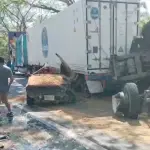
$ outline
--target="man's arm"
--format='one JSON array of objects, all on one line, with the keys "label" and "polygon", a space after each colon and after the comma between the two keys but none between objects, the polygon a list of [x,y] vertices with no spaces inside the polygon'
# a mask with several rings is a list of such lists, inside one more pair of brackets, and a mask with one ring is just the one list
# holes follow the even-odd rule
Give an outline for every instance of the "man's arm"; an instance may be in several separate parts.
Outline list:
[{"label": "man's arm", "polygon": [[12,83],[14,80],[12,71],[10,69],[9,74],[9,76],[10,80],[8,86],[10,87]]},{"label": "man's arm", "polygon": [[9,86],[10,87],[14,80],[13,75],[10,79]]}]

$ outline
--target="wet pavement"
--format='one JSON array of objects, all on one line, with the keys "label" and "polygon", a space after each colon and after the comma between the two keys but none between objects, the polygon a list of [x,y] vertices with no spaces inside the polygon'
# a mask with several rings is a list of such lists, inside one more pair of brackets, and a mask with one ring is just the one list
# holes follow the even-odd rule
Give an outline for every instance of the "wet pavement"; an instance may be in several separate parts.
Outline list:
[{"label": "wet pavement", "polygon": [[[12,123],[8,123],[8,118],[6,117],[7,111],[4,105],[0,105],[0,113],[1,111],[0,118],[0,136],[6,135],[4,136],[8,137],[4,140],[0,140],[0,147],[4,146],[3,150],[86,150],[86,148],[76,142],[72,139],[69,139],[65,137],[59,133],[49,128],[38,122],[38,121],[27,117],[26,113],[20,109],[16,107],[13,107],[14,117]],[[9,96],[9,98],[14,98],[20,95],[24,95],[25,91],[26,79],[20,78],[16,78],[12,85],[10,89]]]},{"label": "wet pavement", "polygon": [[15,116],[12,123],[8,123],[8,120],[6,116],[6,110],[3,105],[0,109],[1,109],[0,126],[1,126],[0,131],[1,135],[6,135],[7,139],[4,140],[6,141],[0,141],[0,145],[4,145],[4,149],[11,150],[85,150],[87,149],[80,145],[78,143],[71,139],[67,139],[67,138],[51,129],[48,128],[36,120],[27,118],[26,113],[15,107],[13,108],[14,116]]},{"label": "wet pavement", "polygon": [[25,87],[27,83],[27,79],[22,77],[16,77],[10,88],[9,92],[9,96],[7,97],[12,98],[13,98],[17,97],[21,95],[24,95],[25,93]]}]

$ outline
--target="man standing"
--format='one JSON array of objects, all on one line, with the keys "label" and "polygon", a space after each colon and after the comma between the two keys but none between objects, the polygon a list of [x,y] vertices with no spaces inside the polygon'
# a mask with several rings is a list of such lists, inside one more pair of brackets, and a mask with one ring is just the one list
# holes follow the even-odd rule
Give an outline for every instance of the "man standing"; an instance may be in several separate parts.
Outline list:
[{"label": "man standing", "polygon": [[[12,113],[10,105],[8,101],[7,94],[8,96],[9,89],[14,79],[13,80],[13,75],[11,69],[5,65],[4,64],[4,58],[0,57],[0,101],[2,101],[5,105],[7,107],[8,111],[7,117],[13,117],[13,113]],[[9,83],[8,81],[9,79]]]}]

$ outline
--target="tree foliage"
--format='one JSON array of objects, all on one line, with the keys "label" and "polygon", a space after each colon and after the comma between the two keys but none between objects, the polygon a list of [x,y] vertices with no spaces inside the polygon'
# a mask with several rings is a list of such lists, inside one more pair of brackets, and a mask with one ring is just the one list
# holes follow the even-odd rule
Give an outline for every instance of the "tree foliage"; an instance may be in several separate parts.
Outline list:
[{"label": "tree foliage", "polygon": [[26,31],[26,28],[31,26],[34,23],[38,21],[38,22],[42,22],[44,20],[48,18],[53,14],[57,13],[63,9],[67,5],[62,2],[54,0],[11,0],[0,0],[0,35],[1,39],[0,46],[0,55],[4,55],[4,57],[7,53],[7,45],[8,41],[7,34],[9,31]]},{"label": "tree foliage", "polygon": [[148,17],[141,19],[139,22],[139,27],[142,29],[144,25],[150,21],[150,17]]},{"label": "tree foliage", "polygon": [[0,3],[0,20],[1,30],[7,32],[11,30],[20,31],[25,31],[28,26],[29,26],[37,20],[40,19],[40,23],[44,19],[49,17],[53,14],[51,13],[57,13],[62,10],[65,6],[62,2],[60,3],[59,1],[53,0],[47,1],[49,0],[1,0]]},{"label": "tree foliage", "polygon": [[[42,21],[61,11],[66,7],[74,3],[76,1],[74,0],[0,0],[0,35],[1,39],[0,46],[0,55],[5,54],[7,48],[7,44],[5,43],[8,43],[7,38],[7,33],[10,31],[25,31],[27,27],[29,27],[33,24],[37,22],[42,22]],[[140,28],[150,20],[150,17],[143,17],[145,14],[140,18],[142,18],[139,23]],[[147,8],[145,2],[141,2],[141,7],[146,10]],[[5,52],[2,51],[5,50]]]},{"label": "tree foliage", "polygon": [[0,56],[6,57],[4,58],[7,59],[8,57],[8,51],[7,44],[8,46],[7,40],[7,36],[6,35],[2,35],[0,38]]}]

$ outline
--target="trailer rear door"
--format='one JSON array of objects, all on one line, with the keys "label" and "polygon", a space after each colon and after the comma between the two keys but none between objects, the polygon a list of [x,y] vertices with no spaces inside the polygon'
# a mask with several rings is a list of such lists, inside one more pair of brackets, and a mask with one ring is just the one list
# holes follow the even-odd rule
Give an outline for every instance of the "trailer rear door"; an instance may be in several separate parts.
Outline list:
[{"label": "trailer rear door", "polygon": [[131,46],[132,41],[134,36],[138,35],[138,25],[137,25],[139,17],[138,11],[139,7],[139,4],[137,3],[132,3],[118,2],[113,4],[114,10],[114,49],[115,47],[114,53],[118,55],[119,56],[123,55],[128,54]]},{"label": "trailer rear door", "polygon": [[138,20],[138,13],[139,3],[134,0],[134,2],[132,2],[133,0],[129,1],[129,3],[122,1],[124,0],[116,1],[97,1],[87,0],[86,17],[86,27],[87,49],[87,58],[88,70],[92,70],[109,69],[110,61],[110,55],[116,54],[117,55],[123,55],[128,53],[130,49],[131,44],[133,37],[137,35],[138,33],[138,28],[137,24]]},{"label": "trailer rear door", "polygon": [[87,4],[87,19],[86,17],[87,23],[87,58],[88,68],[89,70],[93,70],[103,68],[108,68],[109,66],[109,59],[108,59],[110,56],[110,21],[110,4],[107,2],[103,2],[99,3],[94,1],[88,1]]},{"label": "trailer rear door", "polygon": [[86,37],[87,39],[87,59],[88,67],[89,71],[90,69],[92,70],[101,68],[100,67],[100,63],[99,59],[100,55],[99,38],[99,12],[98,3],[96,2],[91,2],[93,1],[89,2],[88,1],[87,8],[88,6],[87,11],[87,33],[86,31],[87,35]]}]

